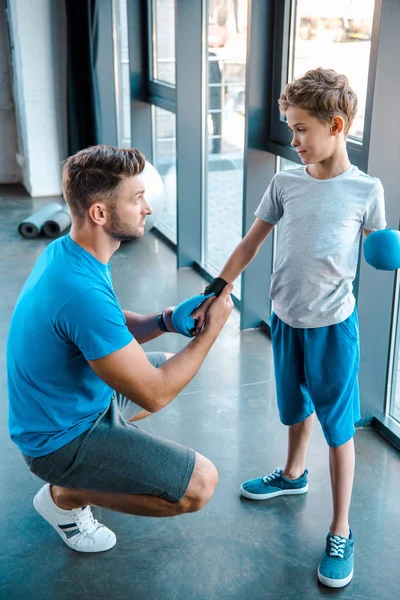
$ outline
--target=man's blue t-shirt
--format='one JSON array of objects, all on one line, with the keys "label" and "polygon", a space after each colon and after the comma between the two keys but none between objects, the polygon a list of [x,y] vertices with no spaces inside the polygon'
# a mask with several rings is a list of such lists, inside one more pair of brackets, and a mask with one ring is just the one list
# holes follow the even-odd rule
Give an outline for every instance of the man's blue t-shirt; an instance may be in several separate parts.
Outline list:
[{"label": "man's blue t-shirt", "polygon": [[113,390],[95,374],[88,362],[105,356],[127,345],[133,338],[126,325],[126,320],[113,290],[109,264],[103,264],[66,235],[48,245],[37,261],[18,298],[10,326],[7,347],[7,369],[9,404],[9,427],[11,438],[25,455],[35,457],[46,455],[60,448],[88,429],[110,403]]}]

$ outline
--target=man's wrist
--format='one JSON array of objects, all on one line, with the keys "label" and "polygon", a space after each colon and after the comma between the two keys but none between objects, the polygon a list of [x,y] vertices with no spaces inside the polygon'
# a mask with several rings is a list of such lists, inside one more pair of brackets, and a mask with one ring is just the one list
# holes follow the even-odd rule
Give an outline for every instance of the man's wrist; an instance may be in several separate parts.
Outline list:
[{"label": "man's wrist", "polygon": [[169,332],[169,330],[165,322],[164,315],[164,311],[163,311],[159,314],[158,314],[156,318],[157,324],[159,328],[162,332]]}]

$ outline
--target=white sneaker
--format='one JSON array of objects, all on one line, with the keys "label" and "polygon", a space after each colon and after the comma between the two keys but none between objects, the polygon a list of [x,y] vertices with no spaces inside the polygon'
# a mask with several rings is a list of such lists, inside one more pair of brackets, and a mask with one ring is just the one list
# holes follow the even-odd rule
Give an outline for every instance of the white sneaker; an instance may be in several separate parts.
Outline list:
[{"label": "white sneaker", "polygon": [[68,510],[64,510],[58,507],[54,502],[52,498],[49,484],[45,484],[38,492],[35,496],[33,502],[34,507],[39,514],[53,527],[68,546],[74,550],[81,552],[99,552],[108,550],[115,546],[116,542],[116,536],[112,531],[94,519],[90,506]]}]

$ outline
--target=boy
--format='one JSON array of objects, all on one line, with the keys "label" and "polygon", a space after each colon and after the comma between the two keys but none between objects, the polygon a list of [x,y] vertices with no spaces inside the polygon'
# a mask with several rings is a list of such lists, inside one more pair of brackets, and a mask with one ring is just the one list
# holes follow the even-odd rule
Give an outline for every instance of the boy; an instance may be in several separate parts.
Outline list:
[{"label": "boy", "polygon": [[[350,164],[346,148],[346,138],[357,112],[357,99],[345,76],[318,67],[286,86],[279,99],[279,106],[293,135],[292,143],[304,166],[275,174],[256,212],[256,219],[249,231],[233,252],[212,287],[234,281],[251,261],[275,225],[279,222],[277,253],[270,293],[273,303],[271,327],[278,407],[282,423],[289,427],[288,454],[285,468],[243,483],[239,492],[248,499],[264,500],[280,495],[306,493],[308,488],[305,464],[307,448],[315,411],[329,446],[329,462],[333,501],[333,516],[326,542],[326,549],[318,569],[318,579],[329,587],[343,587],[352,580],[354,540],[348,521],[355,462],[353,438],[355,424],[360,418],[358,385],[359,353],[358,321],[352,287],[357,267],[360,234],[385,227],[383,189],[380,181],[365,174]],[[193,315],[198,321],[196,333],[202,329],[204,315],[211,300],[207,300]]]}]

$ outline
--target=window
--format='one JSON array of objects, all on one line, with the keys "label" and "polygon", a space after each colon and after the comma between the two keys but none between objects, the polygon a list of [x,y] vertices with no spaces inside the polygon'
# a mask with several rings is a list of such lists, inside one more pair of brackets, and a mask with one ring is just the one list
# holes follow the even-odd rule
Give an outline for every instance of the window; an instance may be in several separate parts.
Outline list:
[{"label": "window", "polygon": [[127,24],[127,0],[113,0],[113,17],[114,31],[115,75],[116,99],[117,140],[118,146],[127,148],[131,147],[131,129],[130,106],[129,63],[128,29]]},{"label": "window", "polygon": [[176,123],[174,114],[158,107],[153,106],[152,123],[153,121],[153,149],[154,165],[163,179],[165,200],[162,212],[156,223],[156,227],[169,239],[175,244],[177,240],[176,213],[177,215],[176,198]]},{"label": "window", "polygon": [[153,79],[175,85],[175,0],[153,0],[152,9],[153,22],[152,27],[153,42],[152,63],[152,75]]},{"label": "window", "polygon": [[345,0],[328,3],[305,0],[297,0],[293,5],[294,10],[291,35],[293,44],[293,58],[289,65],[289,81],[309,70],[319,66],[333,69],[338,72],[346,75],[358,97],[358,113],[349,133],[352,137],[362,140],[363,136],[372,29],[374,6],[374,0]]},{"label": "window", "polygon": [[[372,104],[373,83],[369,76],[375,0],[341,0],[331,3],[314,0],[284,0],[277,4],[277,39],[283,39],[283,45],[275,48],[275,69],[273,101],[272,134],[272,141],[287,146],[292,141],[283,118],[279,113],[277,102],[280,93],[287,82],[311,69],[319,67],[330,68],[345,74],[358,97],[358,112],[350,131],[348,146],[350,160],[365,171],[367,164],[367,150],[369,135],[369,122]],[[287,152],[282,154],[288,156]]]},{"label": "window", "polygon": [[206,268],[214,273],[220,270],[231,252],[242,237],[243,165],[245,126],[245,88],[247,25],[247,0],[237,2],[210,0],[208,17],[207,98],[206,188],[204,240],[203,256]]},{"label": "window", "polygon": [[400,423],[400,305],[399,301],[400,287],[400,278],[397,272],[396,281],[396,288],[394,304],[395,305],[394,316],[393,329],[392,333],[393,337],[393,342],[391,352],[391,361],[392,365],[391,372],[391,381],[389,381],[391,396],[389,399],[389,415]]}]

